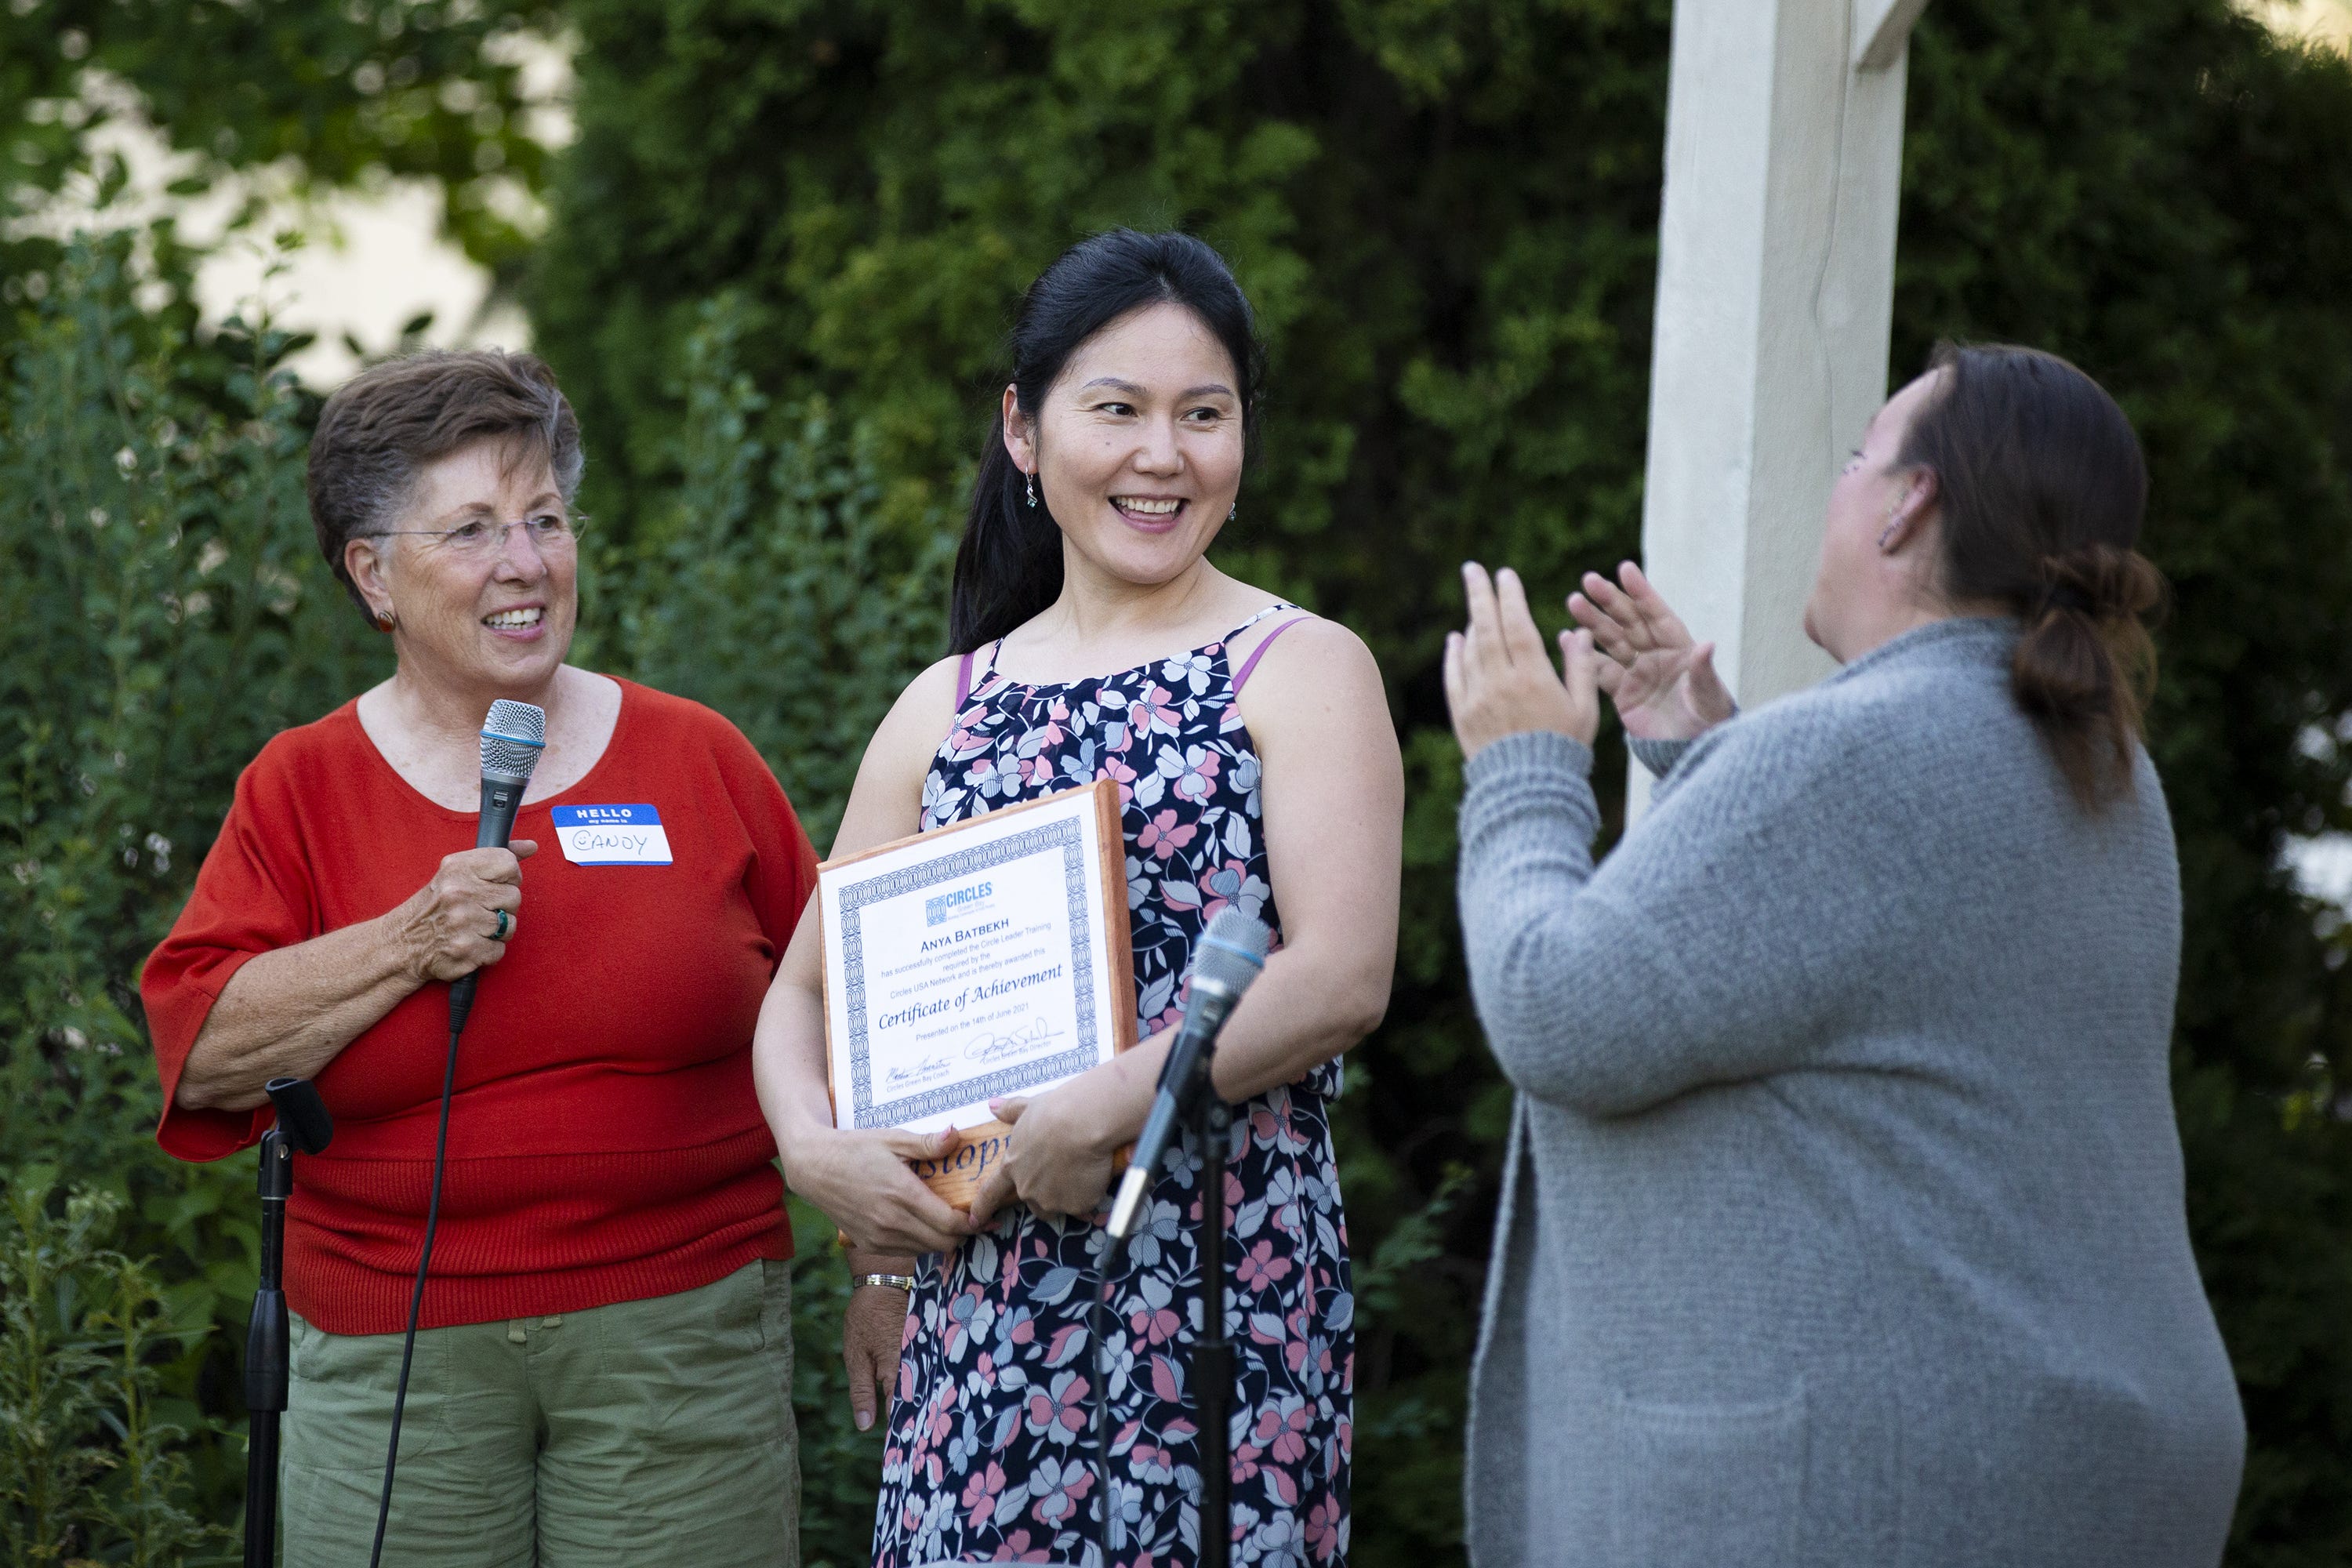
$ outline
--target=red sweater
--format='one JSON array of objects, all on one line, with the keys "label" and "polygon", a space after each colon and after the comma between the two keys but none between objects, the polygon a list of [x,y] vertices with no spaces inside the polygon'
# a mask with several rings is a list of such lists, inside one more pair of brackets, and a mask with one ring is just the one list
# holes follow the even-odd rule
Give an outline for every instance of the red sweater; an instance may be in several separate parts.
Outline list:
[{"label": "red sweater", "polygon": [[[422,1322],[433,1326],[551,1314],[699,1288],[754,1259],[792,1256],[772,1142],[755,1100],[749,1046],[767,985],[815,882],[815,857],[785,796],[758,753],[727,721],[702,706],[626,682],[609,748],[579,784],[521,810],[513,833],[540,846],[522,865],[523,903],[506,957],[484,973],[459,1050],[442,1208]],[[384,914],[427,883],[444,855],[473,846],[477,814],[446,810],[421,795],[382,758],[350,704],[273,739],[240,776],[230,812],[176,926],[149,961],[142,982],[166,1104],[158,1142],[178,1158],[210,1161],[251,1145],[272,1122],[273,1111],[190,1110],[173,1103],[189,1050],[218,994],[248,958]],[[287,1291],[293,1308],[324,1331],[352,1335],[401,1330],[422,1237],[446,1037],[446,985],[433,983],[405,998],[316,1076],[336,1129],[323,1155],[298,1157],[288,1219]],[[576,865],[557,843],[552,808],[651,804],[670,844],[670,865]]]}]

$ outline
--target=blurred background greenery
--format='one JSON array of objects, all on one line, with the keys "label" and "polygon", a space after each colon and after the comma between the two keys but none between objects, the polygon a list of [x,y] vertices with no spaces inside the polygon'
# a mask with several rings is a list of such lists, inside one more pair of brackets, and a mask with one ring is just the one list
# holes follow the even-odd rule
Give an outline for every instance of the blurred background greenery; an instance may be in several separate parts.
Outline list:
[{"label": "blurred background greenery", "polygon": [[[0,11],[0,1535],[11,1562],[198,1563],[230,1552],[243,1472],[238,1355],[257,1247],[250,1157],[197,1169],[163,1160],[134,979],[216,830],[236,773],[268,737],[380,679],[388,660],[315,559],[299,481],[325,355],[450,335],[452,321],[413,320],[346,345],[218,300],[217,256],[240,247],[282,258],[245,281],[268,302],[352,191],[415,193],[484,280],[473,335],[524,332],[556,365],[586,426],[596,542],[578,658],[717,705],[767,754],[823,846],[872,721],[942,638],[945,561],[1018,291],[1071,238],[1114,223],[1192,227],[1226,250],[1260,310],[1275,367],[1264,445],[1223,563],[1360,629],[1381,658],[1412,773],[1405,931],[1391,1020],[1351,1060],[1339,1133],[1360,1286],[1355,1558],[1367,1565],[1460,1561],[1459,1428],[1507,1094],[1477,1041],[1450,906],[1455,766],[1434,672],[1461,557],[1511,562],[1552,591],[1637,549],[1669,0],[568,0],[18,1]],[[2295,873],[2352,825],[2352,64],[2276,24],[2325,21],[2317,0],[2251,13],[2220,0],[1935,0],[1914,42],[1895,318],[1898,375],[1940,335],[2015,338],[2068,353],[2113,388],[2141,427],[2156,476],[2148,548],[2176,584],[2153,737],[2180,836],[2189,921],[2175,1064],[2194,1235],[2246,1399],[2253,1442],[2231,1561],[2278,1568],[2352,1563],[2351,1008],[2342,911]],[[843,1281],[824,1225],[803,1214],[801,1403],[812,1563],[864,1562],[877,1449],[849,1428],[832,1349]]]}]

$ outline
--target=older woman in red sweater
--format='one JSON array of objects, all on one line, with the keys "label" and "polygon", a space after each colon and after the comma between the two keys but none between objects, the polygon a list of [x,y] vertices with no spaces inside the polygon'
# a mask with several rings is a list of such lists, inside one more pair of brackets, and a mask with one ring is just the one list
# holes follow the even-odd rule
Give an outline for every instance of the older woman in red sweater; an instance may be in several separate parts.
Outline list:
[{"label": "older woman in red sweater", "polygon": [[[263,1085],[277,1076],[314,1077],[338,1124],[331,1150],[301,1158],[288,1226],[287,1290],[296,1315],[282,1490],[289,1563],[344,1568],[367,1559],[427,1199],[446,1040],[446,983],[489,965],[458,1054],[439,1226],[408,1392],[384,1561],[404,1564],[796,1563],[797,1448],[790,1401],[789,1235],[771,1139],[752,1091],[749,1047],[761,998],[815,879],[812,848],[769,769],[732,725],[701,706],[565,664],[577,611],[577,531],[568,508],[583,466],[577,422],[544,364],[526,355],[424,354],[370,369],[328,400],[310,455],[310,509],[326,559],[396,650],[395,674],[320,720],[275,737],[246,771],[185,911],[148,964],[143,984],[166,1103],[158,1140],[183,1159],[217,1159],[251,1144],[271,1121]],[[483,715],[501,697],[544,708],[547,739],[508,849],[473,848]],[[637,829],[625,837],[581,831],[618,813]]]}]

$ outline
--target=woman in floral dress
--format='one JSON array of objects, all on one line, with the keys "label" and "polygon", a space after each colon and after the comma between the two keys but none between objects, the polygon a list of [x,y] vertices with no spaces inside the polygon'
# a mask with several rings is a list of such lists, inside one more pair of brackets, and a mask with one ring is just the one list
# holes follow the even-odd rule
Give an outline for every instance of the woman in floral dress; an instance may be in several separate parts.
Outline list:
[{"label": "woman in floral dress", "polygon": [[[1171,1151],[1110,1289],[1108,1340],[1097,1345],[1089,1313],[1103,1278],[1101,1213],[1116,1152],[1139,1131],[1181,1006],[1195,941],[1218,910],[1235,906],[1275,927],[1280,945],[1220,1037],[1216,1088],[1239,1107],[1228,1155],[1227,1334],[1234,1342],[1231,1557],[1236,1564],[1342,1563],[1348,1552],[1353,1299],[1326,1105],[1339,1089],[1339,1057],[1374,1027],[1386,1005],[1396,934],[1402,773],[1377,667],[1353,635],[1217,571],[1205,552],[1234,512],[1261,368],[1245,301],[1216,253],[1190,237],[1118,231],[1074,247],[1031,288],[1012,339],[1014,363],[957,563],[950,638],[960,650],[910,684],[869,745],[834,853],[845,853],[1103,777],[1118,781],[1123,804],[1139,1046],[1047,1093],[999,1104],[1011,1148],[967,1214],[947,1206],[904,1167],[949,1141],[833,1129],[825,1105],[815,920],[804,922],[772,990],[758,1044],[761,1092],[792,1186],[825,1208],[853,1239],[854,1292],[844,1346],[861,1426],[889,1402],[874,1561],[889,1568],[953,1560],[1088,1563],[1192,1564],[1200,1546],[1197,1397],[1191,1383],[1203,1276],[1189,1226],[1202,1202],[1197,1157]],[[1090,1425],[1098,1405],[1106,1415],[1109,1485],[1095,1472]]]}]

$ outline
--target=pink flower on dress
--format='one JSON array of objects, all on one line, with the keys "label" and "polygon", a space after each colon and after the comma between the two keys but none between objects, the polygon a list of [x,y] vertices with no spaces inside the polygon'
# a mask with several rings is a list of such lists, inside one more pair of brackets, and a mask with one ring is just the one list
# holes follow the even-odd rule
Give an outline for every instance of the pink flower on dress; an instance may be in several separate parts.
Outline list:
[{"label": "pink flower on dress", "polygon": [[1138,775],[1135,770],[1115,753],[1107,753],[1097,771],[1097,776],[1111,778],[1118,783],[1120,798],[1122,807],[1132,802],[1133,795],[1132,786]]},{"label": "pink flower on dress", "polygon": [[1296,1464],[1306,1453],[1305,1435],[1310,1427],[1312,1413],[1301,1399],[1286,1397],[1277,1407],[1262,1411],[1252,1433],[1252,1440],[1269,1448],[1275,1462],[1286,1465]]},{"label": "pink flower on dress", "polygon": [[976,1470],[969,1476],[961,1496],[961,1503],[974,1530],[984,1524],[993,1516],[997,1496],[1002,1492],[1005,1483],[1004,1472],[998,1462],[991,1460],[983,1470]]},{"label": "pink flower on dress", "polygon": [[1251,1136],[1263,1147],[1275,1148],[1286,1154],[1296,1155],[1304,1152],[1310,1146],[1310,1137],[1292,1125],[1286,1094],[1277,1102],[1257,1106],[1250,1112],[1249,1124]]},{"label": "pink flower on dress", "polygon": [[1025,1530],[1016,1530],[1010,1532],[999,1545],[989,1561],[1043,1563],[1051,1562],[1050,1552],[1046,1548],[1030,1549],[1030,1533]]},{"label": "pink flower on dress", "polygon": [[1339,1506],[1337,1498],[1327,1493],[1309,1510],[1306,1526],[1308,1547],[1318,1562],[1329,1563],[1340,1549]]},{"label": "pink flower on dress", "polygon": [[1171,786],[1172,792],[1178,798],[1196,802],[1204,800],[1213,793],[1221,761],[1214,752],[1197,745],[1185,747],[1181,768]]},{"label": "pink flower on dress", "polygon": [[1050,1527],[1059,1526],[1078,1513],[1080,1501],[1091,1489],[1095,1479],[1090,1464],[1075,1459],[1058,1459],[1049,1455],[1041,1460],[1029,1483],[1029,1489],[1037,1499],[1031,1510],[1032,1517]]},{"label": "pink flower on dress", "polygon": [[950,1360],[960,1358],[967,1336],[985,1331],[987,1310],[982,1291],[974,1285],[959,1293],[948,1307],[949,1322],[945,1337],[946,1352]]},{"label": "pink flower on dress", "polygon": [[953,1429],[952,1407],[956,1402],[956,1391],[954,1385],[949,1384],[931,1418],[923,1440],[927,1444],[941,1444],[947,1442],[952,1435]]},{"label": "pink flower on dress", "polygon": [[1294,1266],[1290,1258],[1274,1257],[1272,1240],[1261,1239],[1241,1261],[1237,1269],[1238,1281],[1244,1289],[1257,1291],[1286,1277]]},{"label": "pink flower on dress", "polygon": [[1181,1318],[1167,1304],[1154,1309],[1146,1304],[1129,1315],[1130,1330],[1151,1344],[1165,1343],[1176,1337]]},{"label": "pink flower on dress", "polygon": [[1129,1468],[1139,1479],[1150,1484],[1163,1484],[1173,1478],[1175,1460],[1171,1450],[1139,1440],[1129,1452]]},{"label": "pink flower on dress", "polygon": [[1154,682],[1150,685],[1145,695],[1129,707],[1132,721],[1147,733],[1162,733],[1173,736],[1179,732],[1180,715],[1172,705],[1173,693]]},{"label": "pink flower on dress", "polygon": [[1199,832],[1199,824],[1179,824],[1176,810],[1170,808],[1162,810],[1148,821],[1138,835],[1137,847],[1164,862],[1177,850],[1186,847]]},{"label": "pink flower on dress", "polygon": [[1047,1434],[1056,1427],[1073,1436],[1084,1427],[1087,1420],[1086,1398],[1091,1384],[1075,1373],[1066,1371],[1056,1376],[1049,1388],[1033,1388],[1025,1407],[1026,1426],[1034,1434]]}]

